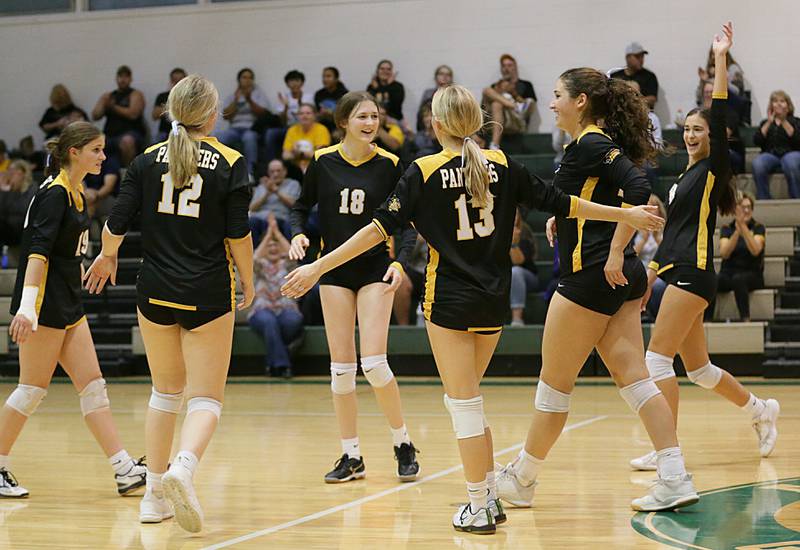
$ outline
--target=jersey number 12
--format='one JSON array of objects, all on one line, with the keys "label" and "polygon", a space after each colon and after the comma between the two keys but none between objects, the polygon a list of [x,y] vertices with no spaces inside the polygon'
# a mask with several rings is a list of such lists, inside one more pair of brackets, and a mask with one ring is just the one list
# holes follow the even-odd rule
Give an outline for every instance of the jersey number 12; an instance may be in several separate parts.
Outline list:
[{"label": "jersey number 12", "polygon": [[[203,185],[203,179],[199,174],[195,174],[191,179],[188,185],[184,186],[179,193],[178,198],[177,215],[196,218],[199,218],[200,206],[197,202],[201,194]],[[175,188],[170,173],[162,174],[161,180],[163,184],[161,200],[158,203],[157,209],[159,213],[168,214],[176,214],[175,205],[173,201]]]},{"label": "jersey number 12", "polygon": [[493,205],[491,201],[487,207],[479,209],[480,220],[474,224],[474,233],[470,222],[466,196],[465,194],[461,194],[458,200],[453,203],[458,213],[458,221],[457,238],[459,241],[468,240],[472,240],[476,234],[480,237],[486,237],[492,234],[495,228],[494,218],[492,213]]}]

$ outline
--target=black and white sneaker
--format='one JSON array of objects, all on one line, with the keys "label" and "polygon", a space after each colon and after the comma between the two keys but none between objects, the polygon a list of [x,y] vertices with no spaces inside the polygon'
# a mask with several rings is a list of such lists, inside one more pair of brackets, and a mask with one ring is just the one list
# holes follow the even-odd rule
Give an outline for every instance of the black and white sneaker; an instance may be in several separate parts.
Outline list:
[{"label": "black and white sneaker", "polygon": [[496,525],[491,512],[486,508],[481,508],[473,512],[469,502],[460,507],[453,517],[453,526],[456,531],[485,535],[496,533]]},{"label": "black and white sneaker", "polygon": [[13,498],[17,499],[22,498],[27,498],[29,494],[28,490],[20,486],[18,482],[11,472],[8,471],[4,468],[0,468],[0,498]]},{"label": "black and white sneaker", "polygon": [[399,446],[394,446],[394,451],[395,459],[398,464],[398,478],[404,482],[408,482],[416,480],[420,472],[420,468],[416,458],[416,453],[419,452],[410,441],[409,443],[403,443]]},{"label": "black and white sneaker", "polygon": [[341,483],[353,480],[362,479],[366,476],[365,466],[363,457],[355,458],[350,458],[347,454],[343,454],[341,458],[336,462],[333,470],[326,474],[324,479],[326,483]]},{"label": "black and white sneaker", "polygon": [[115,474],[115,478],[119,495],[123,496],[130,495],[146,485],[146,476],[147,470],[145,462],[145,457],[141,457],[138,461],[134,462],[132,466],[128,472],[124,474]]},{"label": "black and white sneaker", "polygon": [[493,516],[494,520],[497,525],[507,522],[507,517],[502,504],[499,498],[496,499],[489,499],[487,503],[487,508],[492,516]]}]

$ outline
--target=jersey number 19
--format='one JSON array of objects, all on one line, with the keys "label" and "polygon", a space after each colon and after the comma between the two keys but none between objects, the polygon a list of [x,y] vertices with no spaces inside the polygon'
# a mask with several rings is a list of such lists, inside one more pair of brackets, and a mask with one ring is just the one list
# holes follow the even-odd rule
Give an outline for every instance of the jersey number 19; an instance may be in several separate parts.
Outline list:
[{"label": "jersey number 19", "polygon": [[[178,196],[177,215],[196,218],[199,218],[200,206],[197,202],[201,194],[203,185],[203,178],[198,174],[193,176],[188,185],[184,186]],[[176,213],[175,205],[173,201],[175,189],[170,173],[162,174],[162,195],[157,207],[159,213],[175,215]]]}]

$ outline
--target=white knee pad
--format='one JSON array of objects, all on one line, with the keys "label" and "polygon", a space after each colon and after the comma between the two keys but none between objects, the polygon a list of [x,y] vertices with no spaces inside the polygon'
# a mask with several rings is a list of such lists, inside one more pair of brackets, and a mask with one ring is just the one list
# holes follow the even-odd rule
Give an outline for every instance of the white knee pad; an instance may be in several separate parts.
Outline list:
[{"label": "white knee pad", "polygon": [[540,411],[544,412],[559,413],[565,413],[569,411],[571,394],[561,392],[547,385],[544,381],[540,379],[537,385],[535,397],[535,408]]},{"label": "white knee pad", "polygon": [[96,411],[110,407],[110,402],[107,395],[106,384],[104,378],[98,378],[91,381],[79,394],[81,410],[84,416]]},{"label": "white knee pad", "polygon": [[394,376],[389,366],[386,354],[373,356],[362,357],[361,362],[362,369],[366,378],[371,385],[378,388],[383,387],[390,383]]},{"label": "white knee pad", "polygon": [[721,369],[709,362],[704,366],[693,371],[687,371],[687,375],[690,381],[706,389],[712,389],[718,385],[723,373]]},{"label": "white knee pad", "polygon": [[192,413],[203,410],[210,411],[219,419],[221,415],[222,403],[210,397],[194,397],[189,400],[187,406],[187,416]]},{"label": "white knee pad", "polygon": [[655,382],[676,376],[673,365],[674,359],[648,350],[645,357],[646,366],[652,380]]},{"label": "white knee pad", "polygon": [[655,396],[660,394],[661,392],[651,378],[646,378],[619,389],[621,395],[635,413],[638,413],[645,403]]},{"label": "white knee pad", "polygon": [[27,417],[33,414],[47,393],[46,389],[30,385],[18,384],[7,400],[5,404],[21,414]]},{"label": "white knee pad", "polygon": [[168,394],[159,392],[153,387],[151,391],[151,396],[149,402],[149,408],[163,412],[173,414],[178,414],[181,409],[183,401],[183,392],[175,394]]},{"label": "white knee pad", "polygon": [[483,411],[483,399],[480,395],[476,397],[468,399],[454,399],[445,394],[444,397],[444,403],[446,408],[450,413],[454,430],[456,434],[457,439],[465,439],[479,436],[484,434],[484,425],[485,419]]},{"label": "white knee pad", "polygon": [[354,392],[356,388],[356,379],[357,363],[336,363],[332,362],[330,367],[331,373],[331,389],[334,394],[344,395]]}]

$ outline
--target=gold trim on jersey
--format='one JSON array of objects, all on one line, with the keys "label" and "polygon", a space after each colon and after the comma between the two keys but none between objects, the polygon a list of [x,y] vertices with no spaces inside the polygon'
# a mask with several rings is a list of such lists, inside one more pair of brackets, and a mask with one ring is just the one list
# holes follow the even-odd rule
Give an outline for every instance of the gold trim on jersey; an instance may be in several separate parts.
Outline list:
[{"label": "gold trim on jersey", "polygon": [[718,99],[727,100],[728,98],[728,94],[726,89],[725,91],[721,92],[716,92],[712,93],[712,99]]},{"label": "gold trim on jersey", "polygon": [[34,254],[29,254],[28,258],[29,260],[33,258],[39,259],[46,263],[48,262],[48,258],[42,255],[33,253]]},{"label": "gold trim on jersey", "polygon": [[423,306],[424,319],[431,321],[431,316],[432,306],[435,300],[435,296],[436,274],[439,262],[439,254],[429,243],[429,260],[426,267],[425,286],[425,292]]},{"label": "gold trim on jersey", "polygon": [[508,168],[508,162],[507,158],[505,154],[502,150],[481,150],[485,158],[490,161]]},{"label": "gold trim on jersey", "polygon": [[705,270],[707,265],[708,230],[707,224],[710,213],[710,197],[715,181],[715,175],[709,171],[707,177],[703,195],[701,202],[698,225],[697,244],[697,268]]},{"label": "gold trim on jersey", "polygon": [[[586,221],[585,219],[578,219],[577,224],[577,243],[572,254],[572,273],[579,272],[582,268],[582,259],[581,255],[582,251],[582,246],[583,228]],[[592,195],[599,180],[599,177],[588,177],[585,182],[581,191],[580,198],[591,202]]]},{"label": "gold trim on jersey", "polygon": [[401,263],[397,261],[393,261],[390,265],[390,267],[393,267],[398,270],[401,274],[401,275],[405,275],[405,271]]},{"label": "gold trim on jersey", "polygon": [[389,236],[385,229],[382,225],[377,219],[373,219],[372,221],[379,230],[382,236],[384,241],[388,240]]},{"label": "gold trim on jersey", "polygon": [[69,204],[71,206],[74,204],[76,208],[79,212],[82,212],[84,208],[83,189],[82,183],[78,183],[78,185],[73,188],[69,180],[68,174],[65,169],[61,169],[57,177],[50,182],[47,187],[60,186],[66,190]]},{"label": "gold trim on jersey", "polygon": [[180,304],[168,301],[151,298],[148,298],[148,303],[155,305],[177,309],[187,311],[197,311],[197,307],[193,305]]},{"label": "gold trim on jersey", "polygon": [[445,149],[438,153],[422,157],[413,161],[418,165],[422,173],[423,178],[423,182],[426,182],[435,171],[455,157],[459,155],[453,151]]},{"label": "gold trim on jersey", "polygon": [[503,326],[498,326],[494,327],[469,327],[467,328],[467,332],[475,333],[476,332],[485,332],[498,331],[502,330]]},{"label": "gold trim on jersey", "polygon": [[161,147],[167,145],[168,141],[164,141],[152,145],[148,147],[144,150],[143,154],[148,154],[153,151],[160,148]]},{"label": "gold trim on jersey", "polygon": [[590,124],[583,130],[575,140],[578,144],[582,138],[586,135],[591,133],[595,133],[603,135],[611,139],[609,135],[602,129],[596,125]]},{"label": "gold trim on jersey", "polygon": [[397,165],[399,161],[399,157],[384,149],[376,145],[376,153],[381,156],[387,158],[393,162],[394,166],[398,166]]},{"label": "gold trim on jersey", "polygon": [[65,330],[69,330],[78,326],[87,321],[87,319],[86,315],[83,315],[77,322],[70,324],[69,324],[65,326]]},{"label": "gold trim on jersey", "polygon": [[49,263],[45,262],[44,266],[44,270],[42,276],[39,286],[39,291],[37,297],[35,305],[35,309],[37,317],[39,316],[43,302],[44,297],[46,288],[46,284],[48,275],[49,267]]},{"label": "gold trim on jersey", "polygon": [[235,283],[236,283],[234,267],[234,263],[228,240],[226,238],[225,245],[226,258],[228,262],[229,273],[230,277],[231,295],[231,305],[233,311],[236,307],[236,292]]},{"label": "gold trim on jersey", "polygon": [[570,195],[570,209],[567,218],[577,218],[577,212],[579,205],[579,199],[573,195]]},{"label": "gold trim on jersey", "polygon": [[199,141],[205,143],[214,149],[222,155],[231,167],[233,166],[238,159],[242,157],[242,154],[234,149],[227,146],[218,141],[215,137],[208,136],[199,139]]},{"label": "gold trim on jersey", "polygon": [[657,269],[657,275],[659,275],[673,268],[675,264],[671,263],[659,269]]}]

